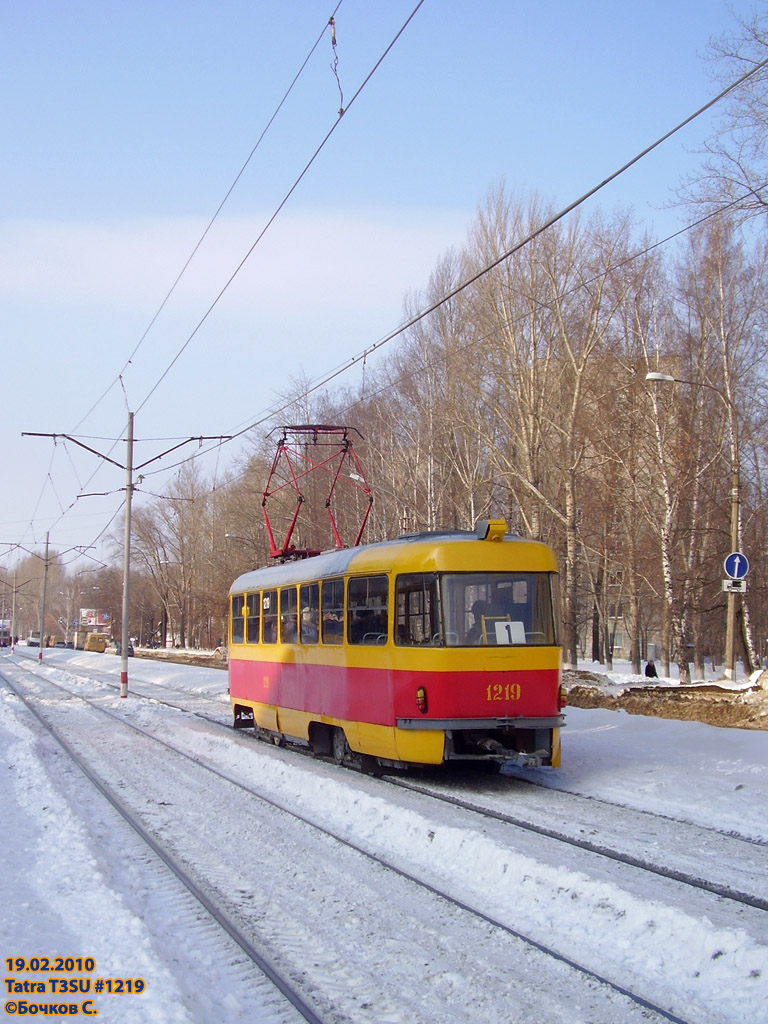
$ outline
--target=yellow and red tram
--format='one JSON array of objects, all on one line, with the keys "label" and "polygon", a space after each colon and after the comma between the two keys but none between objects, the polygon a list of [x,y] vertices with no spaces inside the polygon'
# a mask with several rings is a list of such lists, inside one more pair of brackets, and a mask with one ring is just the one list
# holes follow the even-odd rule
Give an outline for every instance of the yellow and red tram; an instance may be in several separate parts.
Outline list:
[{"label": "yellow and red tram", "polygon": [[391,541],[323,553],[310,558],[271,565],[242,575],[231,586],[229,625],[229,688],[235,728],[252,727],[275,742],[291,741],[310,745],[314,753],[375,770],[376,766],[430,765],[452,760],[477,760],[525,765],[559,765],[564,699],[561,678],[558,577],[555,555],[545,544],[507,535],[503,520],[479,522],[477,530],[411,534]]}]

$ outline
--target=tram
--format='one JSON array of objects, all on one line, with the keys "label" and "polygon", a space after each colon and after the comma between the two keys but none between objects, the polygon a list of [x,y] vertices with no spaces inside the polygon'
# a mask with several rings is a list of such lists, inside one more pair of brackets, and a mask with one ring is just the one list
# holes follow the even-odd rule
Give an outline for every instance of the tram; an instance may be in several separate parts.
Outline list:
[{"label": "tram", "polygon": [[476,530],[406,534],[396,540],[331,551],[250,571],[235,580],[229,594],[229,691],[235,728],[254,727],[259,735],[281,745],[287,741],[308,745],[314,754],[373,772],[380,768],[434,765],[450,761],[488,761],[493,765],[558,766],[565,699],[562,686],[557,562],[547,545],[507,534],[503,520],[479,522]]}]

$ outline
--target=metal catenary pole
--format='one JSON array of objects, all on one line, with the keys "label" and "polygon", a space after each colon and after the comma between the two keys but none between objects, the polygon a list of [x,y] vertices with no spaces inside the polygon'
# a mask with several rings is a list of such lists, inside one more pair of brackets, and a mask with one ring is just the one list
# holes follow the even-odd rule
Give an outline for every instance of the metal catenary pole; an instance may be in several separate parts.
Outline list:
[{"label": "metal catenary pole", "polygon": [[131,515],[131,510],[133,486],[133,440],[134,414],[129,412],[127,435],[125,524],[124,541],[123,576],[122,620],[121,629],[121,659],[120,698],[126,698],[128,693],[128,663],[130,606],[129,591],[130,569]]},{"label": "metal catenary pole", "polygon": [[[131,501],[134,488],[133,479],[134,413],[129,412],[127,443],[127,459],[124,467],[108,456],[87,445],[77,438],[67,434],[32,432],[22,432],[22,436],[46,437],[55,439],[62,437],[119,468],[125,468],[126,473],[125,534],[123,568],[122,635],[121,646],[121,697],[126,697],[128,693],[128,676],[127,663],[129,635],[130,604],[129,587],[131,512]],[[191,442],[196,440],[200,445],[205,441],[217,440],[221,442],[231,440],[231,435],[191,437],[176,444],[170,448],[135,467],[139,470]],[[46,539],[46,551],[45,562],[47,573],[48,551],[48,543]],[[44,617],[45,582],[43,588],[43,615]],[[41,644],[43,628],[41,624]],[[42,647],[39,656],[42,660]]]},{"label": "metal catenary pole", "polygon": [[46,533],[46,538],[44,564],[41,610],[38,660],[42,663],[43,657],[43,649],[46,641],[45,632],[45,615],[46,595],[49,553],[49,533]]}]

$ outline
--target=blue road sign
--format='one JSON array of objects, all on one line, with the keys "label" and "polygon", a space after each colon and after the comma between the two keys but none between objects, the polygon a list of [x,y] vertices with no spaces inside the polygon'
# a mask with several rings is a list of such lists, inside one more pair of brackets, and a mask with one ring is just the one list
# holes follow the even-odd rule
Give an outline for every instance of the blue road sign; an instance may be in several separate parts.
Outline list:
[{"label": "blue road sign", "polygon": [[749,567],[749,563],[747,558],[742,552],[732,552],[726,558],[724,562],[724,567],[726,575],[732,579],[744,579],[748,573]]}]

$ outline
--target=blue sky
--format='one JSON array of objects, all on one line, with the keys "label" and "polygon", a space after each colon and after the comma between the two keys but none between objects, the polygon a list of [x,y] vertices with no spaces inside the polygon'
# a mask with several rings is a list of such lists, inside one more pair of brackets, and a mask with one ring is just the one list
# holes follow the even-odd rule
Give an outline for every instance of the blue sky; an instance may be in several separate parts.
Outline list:
[{"label": "blue sky", "polygon": [[[734,20],[722,0],[652,0],[642,3],[425,0],[222,298],[159,385],[159,381],[335,122],[341,99],[327,30],[283,108],[250,162],[194,262],[127,367],[129,357],[334,9],[337,0],[207,0],[0,0],[0,70],[4,155],[0,165],[0,328],[5,369],[0,428],[7,469],[0,497],[0,540],[36,547],[50,529],[52,548],[90,544],[121,502],[122,473],[71,447],[21,435],[22,430],[116,438],[124,433],[128,407],[136,411],[137,438],[228,434],[259,418],[297,378],[313,378],[349,359],[398,326],[406,292],[423,288],[441,253],[461,246],[477,205],[498,181],[523,194],[534,189],[558,206],[579,197],[718,92],[703,58],[709,39],[734,30]],[[630,206],[653,236],[680,225],[680,212],[667,209],[671,188],[698,163],[697,151],[713,123],[706,115],[591,200],[588,209]],[[335,14],[339,81],[346,106],[415,7],[417,0],[343,0]],[[219,468],[230,465],[238,453],[235,443],[221,450]],[[138,450],[139,461],[168,446],[160,440]],[[111,492],[104,498],[82,498],[62,517],[81,491]],[[755,5],[734,0],[730,7],[746,16]],[[162,475],[146,487],[162,494]],[[105,452],[109,442],[85,441]],[[343,382],[354,387],[357,369]]]}]

